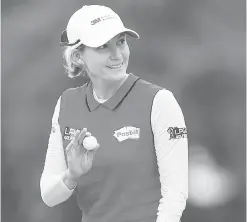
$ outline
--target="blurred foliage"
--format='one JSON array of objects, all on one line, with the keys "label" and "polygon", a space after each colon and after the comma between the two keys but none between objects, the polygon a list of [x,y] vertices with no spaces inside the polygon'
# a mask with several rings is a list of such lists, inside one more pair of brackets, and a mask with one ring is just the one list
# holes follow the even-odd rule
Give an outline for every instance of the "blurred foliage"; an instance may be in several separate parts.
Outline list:
[{"label": "blurred foliage", "polygon": [[188,128],[190,144],[203,144],[215,158],[218,164],[231,172],[236,176],[237,189],[234,198],[221,206],[210,208],[202,208],[192,205],[188,202],[182,221],[221,222],[244,221],[245,215],[245,115],[246,111],[245,86],[245,2],[238,0],[234,1],[226,0],[135,0],[116,1],[110,0],[99,1],[53,0],[34,1],[22,0],[3,0],[2,6],[2,143],[2,221],[51,222],[80,221],[80,213],[76,205],[76,201],[74,196],[64,203],[53,208],[48,208],[41,200],[39,188],[39,180],[42,172],[51,124],[51,119],[57,99],[65,89],[83,84],[85,81],[82,77],[75,80],[68,79],[63,69],[61,51],[59,47],[60,35],[72,13],[84,4],[101,4],[109,6],[119,13],[127,27],[135,29],[141,36],[140,41],[129,40],[131,51],[130,71],[147,80],[169,89],[174,93],[182,108]]}]

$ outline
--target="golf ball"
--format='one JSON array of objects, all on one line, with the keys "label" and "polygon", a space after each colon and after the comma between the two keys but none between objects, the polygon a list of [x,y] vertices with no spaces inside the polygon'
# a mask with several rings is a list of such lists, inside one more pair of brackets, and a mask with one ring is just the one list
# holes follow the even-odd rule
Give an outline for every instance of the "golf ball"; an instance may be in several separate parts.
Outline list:
[{"label": "golf ball", "polygon": [[85,137],[83,141],[83,144],[84,148],[88,150],[92,150],[96,148],[98,144],[97,139],[93,136],[87,136],[89,137]]}]

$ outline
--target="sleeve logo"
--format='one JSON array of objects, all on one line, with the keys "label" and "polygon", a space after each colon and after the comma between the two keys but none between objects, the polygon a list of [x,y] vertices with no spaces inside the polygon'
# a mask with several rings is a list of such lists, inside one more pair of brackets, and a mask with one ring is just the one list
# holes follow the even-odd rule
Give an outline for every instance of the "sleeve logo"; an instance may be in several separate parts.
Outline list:
[{"label": "sleeve logo", "polygon": [[169,127],[167,131],[168,132],[170,136],[169,140],[175,139],[186,138],[187,138],[187,131],[186,127],[178,128],[180,127]]},{"label": "sleeve logo", "polygon": [[140,137],[140,128],[138,128],[131,126],[127,126],[125,127],[124,127],[118,130],[114,131],[114,135],[113,136],[119,141],[117,142],[121,142],[128,139],[139,139]]}]

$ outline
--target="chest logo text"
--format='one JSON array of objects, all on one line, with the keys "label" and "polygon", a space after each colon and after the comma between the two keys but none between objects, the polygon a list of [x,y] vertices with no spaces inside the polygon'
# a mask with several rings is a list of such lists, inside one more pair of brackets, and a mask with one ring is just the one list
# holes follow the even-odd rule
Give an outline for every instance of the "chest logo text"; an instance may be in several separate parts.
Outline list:
[{"label": "chest logo text", "polygon": [[136,139],[136,140],[140,138],[140,128],[138,128],[131,126],[128,126],[124,127],[118,130],[114,131],[114,135],[113,136],[119,141],[117,142],[121,142],[128,139]]},{"label": "chest logo text", "polygon": [[65,127],[63,137],[64,140],[72,140],[74,137],[76,131],[81,129],[76,129],[68,127]]}]

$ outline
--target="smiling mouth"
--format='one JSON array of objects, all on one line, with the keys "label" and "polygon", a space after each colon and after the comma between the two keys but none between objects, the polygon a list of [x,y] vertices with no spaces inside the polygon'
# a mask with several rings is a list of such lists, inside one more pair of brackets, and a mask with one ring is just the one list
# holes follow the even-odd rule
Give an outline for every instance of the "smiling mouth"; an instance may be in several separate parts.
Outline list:
[{"label": "smiling mouth", "polygon": [[112,66],[107,66],[108,68],[113,69],[118,69],[122,67],[123,65],[123,61],[121,64]]}]

